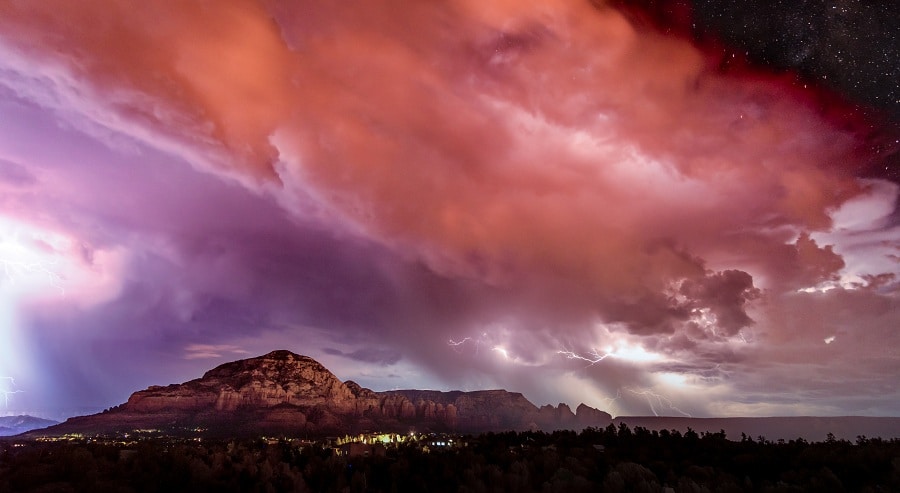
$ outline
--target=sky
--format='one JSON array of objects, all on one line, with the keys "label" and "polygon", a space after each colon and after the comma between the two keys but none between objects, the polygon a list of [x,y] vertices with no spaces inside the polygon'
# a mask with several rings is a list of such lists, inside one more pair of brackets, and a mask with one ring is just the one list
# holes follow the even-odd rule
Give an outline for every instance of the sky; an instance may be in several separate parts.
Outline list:
[{"label": "sky", "polygon": [[135,390],[194,379],[218,364],[283,348],[316,358],[339,377],[376,390],[411,388],[517,390],[537,405],[582,402],[618,415],[758,416],[775,415],[900,415],[900,232],[898,158],[900,127],[896,14],[852,1],[791,2],[578,1],[306,2],[238,0],[167,2],[1,0],[0,5],[0,413],[62,418],[121,404]]}]

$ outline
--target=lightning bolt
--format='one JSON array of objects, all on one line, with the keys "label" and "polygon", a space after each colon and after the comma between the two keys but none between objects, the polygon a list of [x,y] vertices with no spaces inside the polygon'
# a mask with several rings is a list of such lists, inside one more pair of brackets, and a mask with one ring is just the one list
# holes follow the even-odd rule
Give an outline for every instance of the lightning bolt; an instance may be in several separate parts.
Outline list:
[{"label": "lightning bolt", "polygon": [[50,280],[51,284],[59,290],[61,294],[66,293],[62,285],[63,279],[62,277],[48,268],[48,266],[53,266],[57,262],[32,262],[16,261],[0,258],[0,265],[6,278],[13,284],[16,282],[17,278],[27,274],[43,274]]},{"label": "lightning bolt", "polygon": [[[615,403],[621,398],[621,388],[618,388],[615,397],[607,397],[603,399],[604,403],[603,405],[603,409],[609,411],[607,412],[613,413],[613,407],[619,408]],[[615,414],[619,414],[619,412],[615,412]]]},{"label": "lightning bolt", "polygon": [[622,340],[617,343],[606,346],[604,353],[594,347],[587,355],[569,350],[558,350],[557,353],[566,357],[567,359],[584,361],[590,366],[594,365],[608,358],[615,358],[637,363],[658,362],[666,359],[665,355],[648,351],[639,343]]},{"label": "lightning bolt", "polygon": [[557,351],[557,354],[563,354],[567,359],[574,360],[581,360],[589,363],[588,366],[592,366],[600,362],[609,357],[613,357],[615,356],[612,352],[601,353],[594,348],[588,356],[583,356],[572,351],[563,350]]},{"label": "lightning bolt", "polygon": [[498,346],[496,346],[491,349],[496,352],[497,352],[503,356],[507,361],[510,357],[508,352],[505,348]]},{"label": "lightning bolt", "polygon": [[448,345],[452,347],[457,348],[456,351],[459,352],[461,347],[462,346],[467,343],[472,343],[475,347],[475,354],[478,355],[481,345],[488,343],[488,333],[482,333],[482,335],[476,339],[470,337],[466,337],[458,341],[451,339],[448,341]]},{"label": "lightning bolt", "polygon": [[690,418],[692,415],[683,411],[674,405],[671,400],[662,395],[659,394],[648,389],[638,390],[625,387],[624,390],[636,395],[645,397],[654,415],[658,417],[657,406],[662,407],[666,407],[682,415]]},{"label": "lightning bolt", "polygon": [[[55,288],[64,293],[63,283],[64,279],[56,271],[60,248],[69,241],[63,237],[50,232],[42,232],[35,227],[17,223],[10,219],[0,216],[0,278],[5,277],[12,284],[16,284],[21,277],[37,275],[45,277]],[[28,245],[37,242],[46,248],[35,249]],[[30,236],[32,241],[23,241],[22,236]]]},{"label": "lightning bolt", "polygon": [[461,352],[461,347],[469,343],[473,344],[475,347],[475,355],[478,355],[481,346],[489,346],[491,351],[496,352],[506,360],[513,361],[518,361],[518,359],[511,356],[508,350],[502,345],[498,345],[492,342],[491,338],[485,331],[479,338],[468,337],[458,340],[449,339],[448,345],[454,348],[454,351]]},{"label": "lightning bolt", "polygon": [[471,337],[465,337],[465,338],[459,341],[455,341],[452,339],[449,340],[448,345],[456,347],[460,346],[467,342],[471,340]]},{"label": "lightning bolt", "polygon": [[10,383],[10,387],[0,389],[0,394],[2,394],[4,398],[6,408],[10,407],[9,406],[9,395],[25,392],[17,389],[15,390],[9,390],[16,386],[15,381],[12,377],[0,377],[0,380],[8,380]]}]

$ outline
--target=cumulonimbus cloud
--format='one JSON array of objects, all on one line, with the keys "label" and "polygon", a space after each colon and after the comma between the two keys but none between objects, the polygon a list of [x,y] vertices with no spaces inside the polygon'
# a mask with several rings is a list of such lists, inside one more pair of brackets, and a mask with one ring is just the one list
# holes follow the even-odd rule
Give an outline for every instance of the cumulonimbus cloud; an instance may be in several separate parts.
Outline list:
[{"label": "cumulonimbus cloud", "polygon": [[[397,344],[414,353],[424,338],[433,337],[443,346],[448,334],[480,329],[460,327],[481,318],[480,327],[502,320],[507,333],[522,332],[519,363],[538,366],[543,356],[524,347],[590,338],[598,322],[673,357],[691,349],[729,361],[731,346],[715,349],[717,343],[744,338],[742,330],[753,327],[773,338],[791,328],[774,315],[798,289],[839,282],[846,264],[837,248],[820,241],[840,206],[873,193],[853,175],[863,164],[853,130],[835,124],[787,78],[760,74],[726,75],[691,43],[634,27],[621,13],[603,2],[455,2],[414,6],[395,1],[354,4],[229,1],[134,5],[123,2],[4,3],[0,8],[0,41],[19,80],[38,79],[56,95],[30,93],[26,83],[11,88],[41,104],[78,113],[84,120],[183,157],[204,171],[238,180],[254,193],[270,196],[304,222],[312,216],[379,245],[445,282],[474,287],[465,313],[445,317],[425,334],[410,328],[420,321],[415,308],[396,313]],[[340,349],[338,354],[381,362],[396,361],[394,349],[372,355]],[[18,167],[5,166],[0,178],[23,181]]]}]

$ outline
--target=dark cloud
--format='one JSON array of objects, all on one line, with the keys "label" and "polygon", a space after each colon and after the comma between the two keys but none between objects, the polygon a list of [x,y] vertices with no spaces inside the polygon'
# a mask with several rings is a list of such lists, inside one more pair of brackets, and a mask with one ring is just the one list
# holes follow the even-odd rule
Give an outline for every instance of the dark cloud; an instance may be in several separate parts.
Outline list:
[{"label": "dark cloud", "polygon": [[679,289],[679,293],[688,299],[687,304],[693,310],[709,309],[715,317],[715,325],[729,336],[736,335],[742,328],[750,326],[753,322],[746,312],[746,305],[760,297],[760,290],[754,287],[752,276],[745,272],[737,270],[728,270],[723,272],[711,273],[699,280],[689,280],[682,283]]},{"label": "dark cloud", "polygon": [[401,359],[401,354],[394,350],[382,348],[370,348],[359,349],[351,352],[344,352],[340,350],[332,348],[324,348],[323,351],[328,354],[339,356],[361,362],[377,364],[383,366],[387,366],[395,364]]}]

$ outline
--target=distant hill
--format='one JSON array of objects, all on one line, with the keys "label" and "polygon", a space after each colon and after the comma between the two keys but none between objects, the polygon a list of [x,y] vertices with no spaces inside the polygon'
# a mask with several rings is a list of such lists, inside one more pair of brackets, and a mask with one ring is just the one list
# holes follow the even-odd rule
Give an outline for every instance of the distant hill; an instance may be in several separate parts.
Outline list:
[{"label": "distant hill", "polygon": [[536,407],[520,393],[497,390],[443,392],[423,390],[406,390],[375,392],[351,381],[343,382],[312,358],[281,350],[258,357],[223,364],[205,373],[201,378],[180,384],[153,386],[133,394],[126,403],[101,413],[69,419],[64,423],[30,434],[30,436],[50,436],[68,433],[101,433],[139,429],[187,430],[200,428],[210,435],[242,436],[275,433],[321,436],[368,431],[438,431],[473,432],[538,429],[549,430],[565,428],[605,427],[612,421],[609,414],[582,404],[574,412],[566,405]]},{"label": "distant hill", "polygon": [[855,416],[833,417],[762,417],[752,418],[742,417],[720,418],[656,417],[621,416],[614,419],[615,424],[625,423],[631,428],[639,426],[652,430],[677,430],[683,433],[689,428],[698,433],[706,432],[715,433],[724,430],[728,439],[739,440],[742,433],[755,440],[760,436],[773,441],[780,439],[789,440],[800,438],[810,441],[824,441],[830,432],[835,438],[853,441],[859,436],[888,438],[900,438],[900,417],[865,417]]},{"label": "distant hill", "polygon": [[59,422],[26,415],[19,415],[15,416],[4,416],[0,417],[0,436],[11,436],[37,429],[45,428],[59,423]]}]

